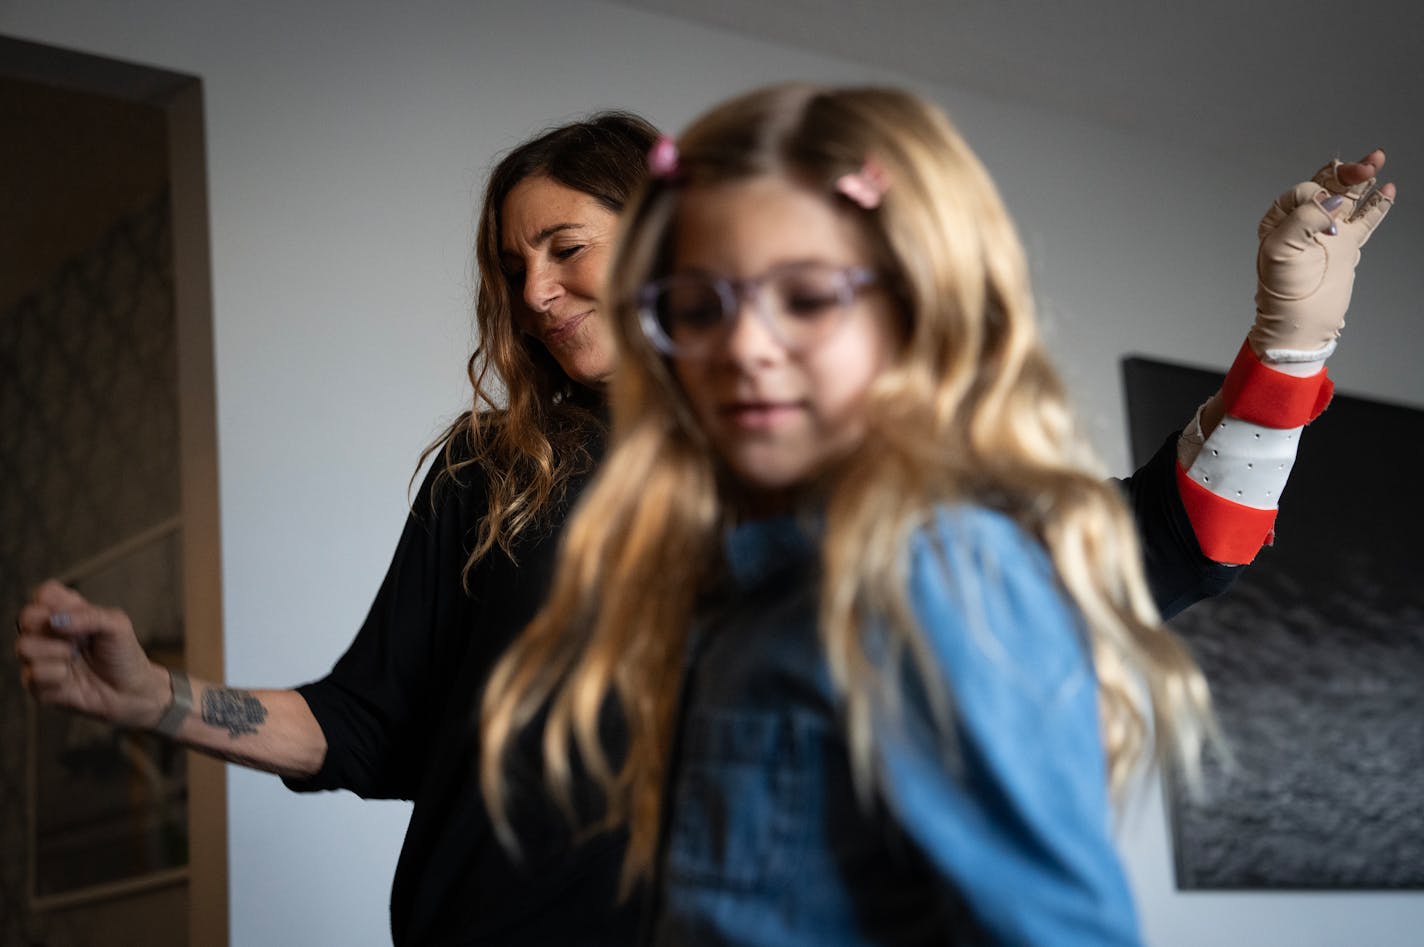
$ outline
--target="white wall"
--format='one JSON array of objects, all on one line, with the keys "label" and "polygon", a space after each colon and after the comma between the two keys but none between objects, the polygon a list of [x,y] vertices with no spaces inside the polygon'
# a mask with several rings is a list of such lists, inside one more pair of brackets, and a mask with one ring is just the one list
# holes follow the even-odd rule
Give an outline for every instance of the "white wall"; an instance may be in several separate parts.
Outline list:
[{"label": "white wall", "polygon": [[[470,329],[471,222],[482,177],[495,156],[537,129],[598,107],[627,106],[674,130],[718,98],[762,82],[791,77],[844,81],[901,77],[599,3],[282,4],[266,0],[239,5],[151,0],[3,0],[0,32],[198,75],[205,81],[214,269],[228,678],[239,686],[283,686],[320,676],[347,645],[377,587],[405,513],[406,483],[420,449],[462,405]],[[1022,227],[1060,359],[1111,467],[1127,468],[1117,360],[1134,352],[1225,367],[1251,319],[1255,220],[1273,196],[1342,148],[1349,157],[1377,142],[1336,142],[1324,120],[1318,153],[1281,155],[1253,142],[1230,167],[1135,138],[947,89],[912,83],[945,103],[995,173]],[[268,776],[232,769],[230,789],[232,943],[385,943],[388,889],[408,809],[339,796],[297,797]],[[1424,923],[1424,899],[1417,895],[1178,894],[1173,889],[1159,797],[1150,793],[1128,823],[1124,841],[1150,941],[1158,945],[1393,944]],[[1366,251],[1349,328],[1331,369],[1343,391],[1424,406],[1421,342],[1412,325],[1423,290],[1424,224],[1402,205]]]}]

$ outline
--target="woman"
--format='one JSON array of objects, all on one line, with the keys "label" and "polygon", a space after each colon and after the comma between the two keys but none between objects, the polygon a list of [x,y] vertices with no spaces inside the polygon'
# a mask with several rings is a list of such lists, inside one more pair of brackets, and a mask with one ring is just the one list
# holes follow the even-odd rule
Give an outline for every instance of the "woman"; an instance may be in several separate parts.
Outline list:
[{"label": "woman", "polygon": [[[488,670],[543,602],[562,523],[603,449],[605,412],[602,386],[614,368],[615,355],[597,299],[619,212],[643,176],[656,129],[635,116],[612,111],[555,129],[516,148],[495,167],[487,187],[477,238],[479,346],[469,361],[473,408],[436,443],[440,453],[420,489],[374,606],[350,648],[325,679],[294,690],[237,690],[171,673],[147,660],[122,612],[98,608],[53,582],[41,587],[19,617],[22,676],[35,698],[126,726],[154,729],[207,754],[280,775],[296,791],[346,788],[364,797],[413,799],[414,809],[392,886],[392,939],[404,943],[631,943],[641,898],[618,903],[615,894],[624,841],[618,834],[575,840],[566,816],[544,799],[537,748],[527,748],[528,773],[515,772],[511,817],[522,848],[516,857],[497,843],[479,793],[475,714]],[[1173,439],[1125,485],[1144,535],[1150,582],[1164,614],[1227,587],[1237,571],[1201,556],[1177,491]],[[1371,179],[1377,163],[1342,166],[1340,185]],[[591,789],[572,800],[576,807],[595,812],[599,803]]]}]

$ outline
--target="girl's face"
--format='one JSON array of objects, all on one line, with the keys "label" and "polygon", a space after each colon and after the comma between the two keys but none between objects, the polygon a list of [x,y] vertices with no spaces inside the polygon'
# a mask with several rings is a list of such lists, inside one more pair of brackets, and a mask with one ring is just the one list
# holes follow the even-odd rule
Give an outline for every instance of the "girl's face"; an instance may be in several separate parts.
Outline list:
[{"label": "girl's face", "polygon": [[[790,501],[801,486],[860,442],[864,432],[863,405],[869,386],[890,360],[894,347],[892,298],[875,284],[856,291],[828,333],[806,347],[789,348],[754,311],[755,306],[778,307],[778,295],[764,283],[742,294],[736,318],[713,336],[697,357],[673,356],[674,370],[699,420],[725,465],[759,500],[775,509]],[[725,184],[690,187],[682,199],[674,231],[673,273],[727,278],[733,281],[755,280],[773,270],[804,264],[833,268],[865,267],[873,265],[861,232],[848,217],[832,208],[829,199],[778,176],[764,176]]]},{"label": "girl's face", "polygon": [[501,208],[501,260],[511,293],[518,328],[541,342],[570,378],[584,385],[599,386],[606,382],[615,368],[616,354],[610,330],[596,304],[605,280],[617,217],[591,196],[543,176],[525,178],[510,191]]}]

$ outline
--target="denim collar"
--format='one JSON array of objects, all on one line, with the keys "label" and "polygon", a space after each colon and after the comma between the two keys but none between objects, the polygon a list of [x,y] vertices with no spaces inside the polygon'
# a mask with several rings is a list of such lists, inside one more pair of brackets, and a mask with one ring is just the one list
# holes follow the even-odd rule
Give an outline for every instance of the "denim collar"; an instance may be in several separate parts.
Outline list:
[{"label": "denim collar", "polygon": [[731,577],[735,584],[744,588],[755,584],[792,566],[803,564],[816,556],[824,525],[822,517],[789,514],[740,523],[728,529],[724,535],[723,550]]}]

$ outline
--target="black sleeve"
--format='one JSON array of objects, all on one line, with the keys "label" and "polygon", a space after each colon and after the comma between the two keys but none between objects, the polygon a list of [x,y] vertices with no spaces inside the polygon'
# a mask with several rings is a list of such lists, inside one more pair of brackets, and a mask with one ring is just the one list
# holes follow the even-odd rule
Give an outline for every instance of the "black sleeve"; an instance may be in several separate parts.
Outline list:
[{"label": "black sleeve", "polygon": [[1202,553],[1179,493],[1175,474],[1177,433],[1173,433],[1145,465],[1124,481],[1118,481],[1136,523],[1143,552],[1149,587],[1163,618],[1169,618],[1197,602],[1225,591],[1233,584],[1244,567],[1221,564],[1208,558]]},{"label": "black sleeve", "polygon": [[477,480],[474,486],[443,483],[437,494],[437,507],[431,508],[432,484],[444,458],[439,452],[416,497],[389,568],[366,619],[351,646],[325,678],[298,688],[326,736],[327,750],[321,771],[305,779],[284,778],[287,787],[301,792],[345,788],[364,798],[413,798],[431,743],[437,734],[442,711],[467,633],[472,601],[464,594],[461,573],[465,560],[465,535],[472,510],[482,510],[486,497],[479,474],[469,467],[461,472],[462,480]]}]

